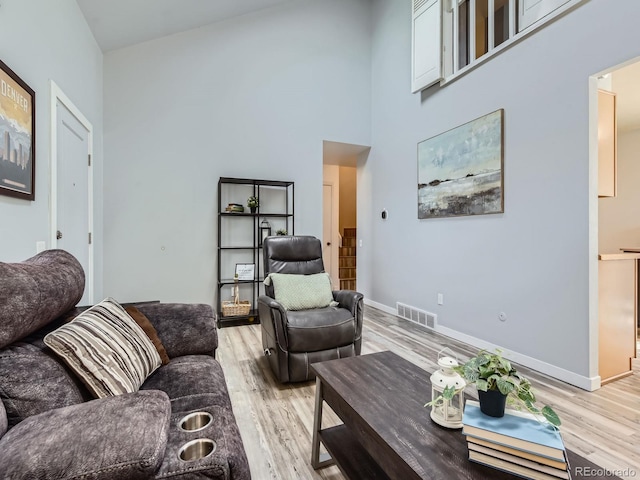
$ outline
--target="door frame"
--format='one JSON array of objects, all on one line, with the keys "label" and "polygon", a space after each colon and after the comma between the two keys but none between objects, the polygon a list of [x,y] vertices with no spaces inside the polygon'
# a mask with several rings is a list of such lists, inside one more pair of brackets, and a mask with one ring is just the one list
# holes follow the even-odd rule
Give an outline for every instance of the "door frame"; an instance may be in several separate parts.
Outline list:
[{"label": "door frame", "polygon": [[[93,137],[93,127],[89,121],[53,80],[50,80],[50,157],[50,242],[51,248],[57,248],[57,208],[58,204],[57,177],[58,160],[57,155],[58,144],[57,139],[58,132],[57,125],[58,118],[57,111],[57,103],[59,102],[81,123],[88,133],[88,155],[94,160]],[[93,161],[88,162],[88,229],[92,236],[91,241],[88,245],[88,270],[85,275],[89,303],[94,304],[94,245],[95,241],[93,223]]]}]

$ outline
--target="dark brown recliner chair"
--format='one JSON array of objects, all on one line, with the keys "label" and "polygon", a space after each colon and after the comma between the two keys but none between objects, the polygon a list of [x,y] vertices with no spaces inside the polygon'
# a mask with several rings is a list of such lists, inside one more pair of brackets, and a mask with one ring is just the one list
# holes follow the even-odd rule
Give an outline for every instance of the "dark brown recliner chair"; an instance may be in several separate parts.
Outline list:
[{"label": "dark brown recliner chair", "polygon": [[[259,296],[258,303],[264,352],[267,356],[272,370],[279,381],[284,383],[310,380],[314,378],[309,365],[316,362],[359,355],[361,351],[361,339],[363,319],[363,295],[355,291],[345,290],[333,291],[333,298],[339,305],[307,310],[287,311],[275,298],[273,285],[265,285],[265,295]],[[314,274],[324,272],[321,241],[317,238],[310,236],[274,236],[263,240],[265,276],[271,273],[296,274]]]}]

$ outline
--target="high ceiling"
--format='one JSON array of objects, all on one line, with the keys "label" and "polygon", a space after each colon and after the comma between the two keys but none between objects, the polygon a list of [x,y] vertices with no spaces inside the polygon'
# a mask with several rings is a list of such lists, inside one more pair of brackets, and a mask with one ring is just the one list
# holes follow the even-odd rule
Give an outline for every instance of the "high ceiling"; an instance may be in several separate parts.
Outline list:
[{"label": "high ceiling", "polygon": [[[234,17],[296,0],[76,0],[86,19],[101,49],[105,52],[207,25]],[[618,126],[621,132],[640,128],[640,90],[636,87],[640,81],[640,62],[613,72],[613,89],[618,95]],[[344,156],[344,152],[339,155],[329,155],[337,157]],[[342,160],[335,160],[339,165]],[[333,151],[330,145],[329,150]]]},{"label": "high ceiling", "polygon": [[199,27],[293,0],[76,0],[85,17],[101,49],[105,52]]}]

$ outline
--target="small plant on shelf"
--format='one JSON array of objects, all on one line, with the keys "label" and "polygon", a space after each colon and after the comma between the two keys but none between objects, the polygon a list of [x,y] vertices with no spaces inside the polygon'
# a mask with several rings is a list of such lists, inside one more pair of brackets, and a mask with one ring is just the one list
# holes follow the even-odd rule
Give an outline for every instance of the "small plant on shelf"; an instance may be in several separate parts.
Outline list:
[{"label": "small plant on shelf", "polygon": [[253,214],[256,210],[259,205],[259,202],[258,197],[254,196],[250,196],[247,201],[247,205],[250,209]]},{"label": "small plant on shelf", "polygon": [[276,231],[276,235],[283,236],[288,235],[288,231],[285,229],[279,229]]}]

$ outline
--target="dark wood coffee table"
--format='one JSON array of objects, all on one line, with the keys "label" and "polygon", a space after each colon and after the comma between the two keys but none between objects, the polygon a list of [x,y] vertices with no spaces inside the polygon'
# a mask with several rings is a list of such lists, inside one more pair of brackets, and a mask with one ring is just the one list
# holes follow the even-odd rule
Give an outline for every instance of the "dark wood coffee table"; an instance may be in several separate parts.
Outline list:
[{"label": "dark wood coffee table", "polygon": [[[430,419],[429,409],[422,406],[431,399],[430,374],[393,353],[388,351],[374,354],[316,363],[311,366],[317,377],[312,452],[312,465],[316,469],[336,463],[347,479],[383,479],[502,480],[518,478],[510,474],[469,461],[466,440],[460,430],[450,430],[439,426]],[[582,477],[579,473],[588,467],[592,472],[604,471],[588,460],[568,450],[568,457],[574,479]],[[321,429],[323,401],[344,421],[342,425]],[[330,454],[321,459],[320,442]],[[590,479],[615,479],[620,477],[589,476]]]}]

